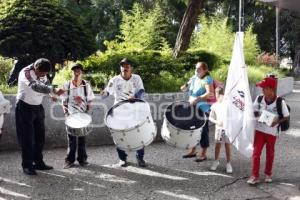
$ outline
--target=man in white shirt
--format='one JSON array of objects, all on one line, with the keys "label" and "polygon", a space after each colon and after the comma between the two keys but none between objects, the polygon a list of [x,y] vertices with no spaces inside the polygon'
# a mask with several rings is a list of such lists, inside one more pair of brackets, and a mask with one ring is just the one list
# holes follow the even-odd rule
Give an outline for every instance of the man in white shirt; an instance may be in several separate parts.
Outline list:
[{"label": "man in white shirt", "polygon": [[[76,62],[71,69],[73,73],[72,80],[65,83],[63,87],[64,90],[68,91],[64,96],[63,104],[64,112],[66,116],[78,112],[88,112],[90,109],[90,105],[92,101],[95,97],[91,87],[88,81],[82,79],[83,72],[84,70],[82,65]],[[68,150],[67,155],[65,159],[65,163],[64,168],[68,168],[72,167],[75,161],[75,157],[77,145],[78,142],[77,156],[77,160],[82,167],[88,165],[87,158],[86,148],[85,143],[85,136],[76,137],[68,133]]]},{"label": "man in white shirt", "polygon": [[44,127],[45,113],[42,104],[43,97],[52,93],[58,95],[64,94],[64,90],[60,89],[55,89],[51,86],[50,86],[46,76],[49,72],[51,68],[51,64],[50,61],[44,58],[40,58],[30,65],[20,71],[18,79],[18,89],[15,112],[16,124],[16,128],[18,139],[22,152],[22,162],[23,172],[28,175],[35,175],[37,174],[35,170],[46,170],[53,169],[53,167],[46,165],[43,160],[43,156],[42,152],[45,141],[45,125]]},{"label": "man in white shirt", "polygon": [[[288,119],[289,115],[289,111],[286,104],[284,100],[279,98],[276,94],[277,86],[277,80],[273,77],[266,77],[260,82],[255,85],[261,87],[263,92],[263,96],[258,96],[254,103],[254,113],[255,117],[259,118],[261,114],[265,111],[269,112],[275,117],[272,122],[268,125],[257,120],[253,147],[254,146],[252,158],[252,175],[246,183],[253,185],[257,184],[260,180],[259,181],[260,158],[264,145],[266,145],[266,164],[264,174],[265,172],[265,182],[268,183],[272,182],[272,170],[275,153],[275,145],[277,137],[279,133],[279,129],[278,128],[279,124],[283,122]],[[283,118],[279,118],[278,109],[276,103],[281,100],[281,107]],[[260,101],[257,99],[261,98]]]},{"label": "man in white shirt", "polygon": [[[113,95],[115,99],[114,104],[124,100],[137,98],[139,99],[143,99],[144,97],[145,90],[144,89],[143,83],[139,75],[135,74],[132,74],[133,69],[130,62],[127,58],[125,58],[120,61],[120,69],[121,73],[111,79],[110,80],[107,87],[106,87],[104,91],[101,92],[101,95],[104,96]],[[119,164],[121,167],[125,167],[128,165],[127,160],[127,156],[126,152],[117,147],[117,150],[120,161]],[[144,148],[137,150],[136,157],[139,166],[142,167],[146,167],[146,164],[144,160]]]}]

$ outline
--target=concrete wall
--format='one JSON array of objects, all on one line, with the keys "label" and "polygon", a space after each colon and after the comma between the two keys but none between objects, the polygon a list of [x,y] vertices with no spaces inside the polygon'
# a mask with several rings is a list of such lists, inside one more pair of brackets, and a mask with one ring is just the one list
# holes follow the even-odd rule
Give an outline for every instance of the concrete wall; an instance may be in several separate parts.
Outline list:
[{"label": "concrete wall", "polygon": [[[279,78],[278,83],[277,93],[279,96],[283,96],[292,92],[293,88],[294,81],[293,77],[288,77],[280,79]],[[257,95],[262,94],[262,89],[258,87],[254,86],[256,85],[251,85],[250,88],[250,90],[253,101]]]},{"label": "concrete wall", "polygon": [[[46,118],[45,122],[46,130],[46,148],[59,147],[65,147],[67,143],[63,112],[62,111],[61,104],[52,102],[49,98],[45,97],[43,103],[45,110]],[[93,109],[92,114],[94,130],[87,138],[87,145],[96,145],[113,144],[113,142],[109,132],[104,123],[105,114],[113,104],[113,98],[109,97],[105,99],[101,99],[99,95],[96,95],[96,99],[93,104]],[[160,132],[165,108],[175,100],[183,100],[187,99],[187,94],[181,93],[166,93],[162,94],[150,94],[146,95],[146,101],[150,104],[152,115],[157,127],[158,132],[157,135],[156,140],[161,140]],[[11,113],[5,115],[2,138],[0,142],[0,150],[17,149],[17,143],[15,121],[15,95],[7,95],[5,96],[12,104]],[[290,77],[279,80],[278,90],[278,94],[282,96],[291,92],[293,88],[293,78]],[[251,86],[250,88],[253,99],[256,95],[261,93],[261,89]]]}]

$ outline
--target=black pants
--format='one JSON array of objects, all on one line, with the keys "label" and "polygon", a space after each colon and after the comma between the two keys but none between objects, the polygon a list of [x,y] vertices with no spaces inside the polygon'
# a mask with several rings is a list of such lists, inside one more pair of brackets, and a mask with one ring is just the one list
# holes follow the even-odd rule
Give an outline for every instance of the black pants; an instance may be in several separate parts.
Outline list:
[{"label": "black pants", "polygon": [[45,114],[44,109],[42,105],[30,105],[26,103],[21,100],[19,100],[16,105],[15,113],[16,123],[16,128],[18,140],[22,151],[22,168],[32,168],[34,162],[37,164],[43,164],[43,157],[42,153],[45,141],[45,125],[44,127]]},{"label": "black pants", "polygon": [[[67,156],[65,160],[73,163],[74,161],[75,163],[76,149],[79,151],[77,153],[78,155],[77,160],[78,162],[82,162],[87,160],[87,156],[85,142],[85,136],[79,137],[73,136],[69,134],[68,135],[68,151]],[[77,140],[78,142],[78,149],[77,148]]]},{"label": "black pants", "polygon": [[203,126],[201,134],[200,145],[203,148],[208,148],[209,146],[209,119],[208,121],[209,114],[207,113],[204,114],[206,115],[207,119],[204,126]]},{"label": "black pants", "polygon": [[[126,161],[127,160],[127,156],[128,156],[125,151],[120,149],[120,148],[117,147],[116,150],[117,148],[117,152],[120,160]],[[141,160],[145,159],[144,158],[144,148],[141,149],[136,151],[136,159]]]}]

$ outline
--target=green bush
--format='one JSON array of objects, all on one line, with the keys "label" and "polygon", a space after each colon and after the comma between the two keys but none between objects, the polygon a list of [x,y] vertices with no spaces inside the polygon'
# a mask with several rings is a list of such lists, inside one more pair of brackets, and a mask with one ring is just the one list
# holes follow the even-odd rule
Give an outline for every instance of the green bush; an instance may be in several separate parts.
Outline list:
[{"label": "green bush", "polygon": [[72,75],[72,71],[71,70],[66,68],[65,66],[64,68],[60,70],[56,73],[55,78],[54,77],[52,84],[53,82],[53,86],[54,85],[62,86],[66,81],[71,80]]},{"label": "green bush", "polygon": [[[276,77],[281,78],[286,76],[286,73],[282,70],[278,68],[275,68],[264,65],[258,66],[254,66],[249,65],[251,66],[247,66],[248,79],[250,84],[254,84],[259,81],[263,79],[267,74],[274,74]],[[229,65],[222,65],[221,67],[211,72],[212,77],[225,83],[227,78]]]},{"label": "green bush", "polygon": [[4,94],[16,94],[17,92],[18,87],[17,86],[11,87],[9,87],[6,83],[4,84],[0,84],[0,91]]},{"label": "green bush", "polygon": [[[198,61],[203,61],[208,63],[210,69],[218,68],[221,62],[218,56],[202,51],[192,51],[186,52],[183,56],[178,59],[174,59],[170,52],[169,54],[165,52],[150,50],[139,51],[134,51],[130,52],[124,51],[115,51],[117,52],[108,51],[104,53],[100,53],[91,56],[82,62],[89,74],[92,86],[99,88],[106,84],[109,79],[113,76],[120,73],[120,68],[119,63],[122,58],[127,57],[132,63],[134,69],[134,73],[139,74],[143,80],[146,91],[157,92],[178,91],[178,87],[186,81],[187,77],[184,75],[193,73],[195,65]],[[169,84],[164,80],[169,80],[170,84]]]},{"label": "green bush", "polygon": [[249,80],[249,82],[254,84],[255,83],[261,80],[268,74],[274,74],[276,77],[281,78],[286,76],[285,72],[279,68],[270,67],[265,65],[260,65],[262,66],[248,66],[247,69]]},{"label": "green bush", "polygon": [[6,83],[8,79],[9,73],[12,68],[13,63],[12,59],[6,59],[0,56],[0,75],[1,73],[0,80],[0,84],[2,84],[6,85]]},{"label": "green bush", "polygon": [[[233,44],[234,44],[235,34],[232,27],[228,22],[227,18],[212,17],[208,18],[203,16],[199,18],[200,30],[193,34],[192,39],[190,46],[190,50],[202,50],[207,52],[212,53],[220,57],[220,60],[227,62],[231,60]],[[259,48],[257,40],[257,36],[253,32],[253,27],[254,26],[250,25],[245,32],[244,43],[245,61],[247,65],[254,65],[256,62],[256,58],[259,53]],[[220,63],[221,65],[224,63]]]}]

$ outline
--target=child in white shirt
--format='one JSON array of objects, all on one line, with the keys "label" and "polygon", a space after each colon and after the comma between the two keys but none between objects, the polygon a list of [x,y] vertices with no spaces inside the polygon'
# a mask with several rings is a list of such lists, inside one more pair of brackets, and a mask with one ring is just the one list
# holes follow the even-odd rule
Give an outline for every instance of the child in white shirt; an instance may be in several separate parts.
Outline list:
[{"label": "child in white shirt", "polygon": [[210,169],[213,171],[215,171],[219,165],[219,158],[221,146],[222,143],[225,143],[226,156],[227,162],[226,167],[226,171],[227,173],[231,173],[233,172],[232,167],[230,162],[231,158],[231,144],[227,135],[223,127],[223,121],[225,112],[224,107],[223,98],[224,92],[222,88],[216,88],[215,91],[215,95],[218,101],[211,106],[211,110],[209,118],[210,121],[216,124],[215,129],[215,160],[212,165]]}]

